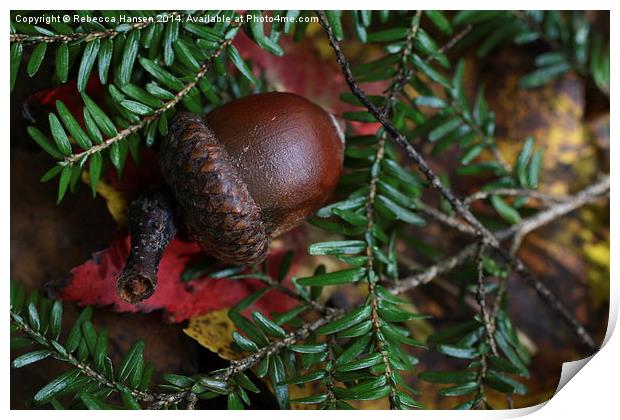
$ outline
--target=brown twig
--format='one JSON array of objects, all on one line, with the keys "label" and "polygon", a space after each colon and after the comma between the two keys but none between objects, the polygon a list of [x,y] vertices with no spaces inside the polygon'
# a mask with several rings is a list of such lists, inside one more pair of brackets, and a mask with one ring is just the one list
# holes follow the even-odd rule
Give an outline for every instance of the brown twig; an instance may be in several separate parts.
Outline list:
[{"label": "brown twig", "polygon": [[[497,240],[502,241],[514,236],[518,232],[526,229],[530,232],[556,220],[561,217],[587,204],[593,203],[606,195],[609,190],[610,182],[608,176],[604,176],[597,182],[587,187],[574,195],[572,199],[551,207],[532,216],[506,229],[501,230],[495,234]],[[448,272],[465,261],[473,256],[475,251],[475,244],[466,247],[454,255],[428,268],[424,272],[401,279],[389,289],[394,293],[402,293],[408,290],[431,281],[438,275]]]},{"label": "brown twig", "polygon": [[487,191],[479,191],[470,195],[463,200],[465,204],[469,205],[474,201],[485,199],[493,195],[508,196],[512,196],[529,197],[541,201],[546,204],[562,202],[571,198],[570,196],[566,196],[542,193],[538,191],[526,189],[506,188],[501,188]]},{"label": "brown twig", "polygon": [[116,293],[120,298],[129,303],[135,303],[145,300],[154,293],[157,282],[158,269],[161,258],[166,247],[177,231],[177,225],[173,199],[165,189],[158,189],[146,192],[130,204],[128,218],[128,227],[131,238],[131,249],[124,270],[118,278],[116,285]]},{"label": "brown twig", "polygon": [[416,210],[432,218],[449,227],[459,231],[459,232],[473,236],[476,236],[476,231],[470,225],[455,217],[449,216],[433,207],[426,204],[419,199],[416,204]]},{"label": "brown twig", "polygon": [[[325,386],[327,393],[327,406],[331,408],[335,408],[335,404],[337,400],[334,389],[335,387],[335,382],[334,373],[333,369],[326,369],[326,377]],[[335,367],[336,358],[334,352],[334,347],[336,344],[336,340],[334,335],[330,335],[326,340],[327,348],[327,363]]]},{"label": "brown twig", "polygon": [[487,305],[485,294],[485,277],[483,263],[483,259],[486,245],[482,239],[477,244],[475,259],[477,279],[476,292],[476,298],[479,308],[480,315],[485,329],[486,341],[491,349],[492,353],[496,356],[498,354],[496,345],[493,338],[494,328],[494,322],[489,315]]}]

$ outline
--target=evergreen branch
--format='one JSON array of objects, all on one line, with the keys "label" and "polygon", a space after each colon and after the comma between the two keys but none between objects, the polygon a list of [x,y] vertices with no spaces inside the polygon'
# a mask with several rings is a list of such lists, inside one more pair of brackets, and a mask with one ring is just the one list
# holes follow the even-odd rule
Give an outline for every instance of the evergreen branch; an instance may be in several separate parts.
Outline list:
[{"label": "evergreen branch", "polygon": [[296,330],[289,333],[282,339],[272,341],[269,345],[262,348],[257,352],[239,360],[231,362],[230,366],[222,372],[215,375],[214,378],[220,380],[227,381],[236,374],[242,372],[255,366],[264,358],[273,354],[276,354],[288,346],[301,342],[318,329],[330,322],[338,319],[345,314],[345,310],[335,309],[330,313],[312,322],[306,323]]},{"label": "evergreen branch", "polygon": [[413,72],[407,65],[410,61],[413,48],[413,42],[419,29],[422,10],[418,10],[412,20],[412,24],[408,31],[405,41],[405,45],[398,68],[396,81],[391,87],[382,110],[386,116],[392,108],[397,97],[403,90],[405,86],[413,74]]},{"label": "evergreen branch", "polygon": [[[375,345],[377,350],[381,354],[385,368],[385,375],[390,387],[390,408],[394,408],[394,404],[397,399],[397,386],[392,379],[393,372],[381,331],[381,318],[378,312],[379,300],[375,288],[376,277],[369,274],[374,272],[374,265],[373,242],[366,240],[366,246],[365,253],[367,258],[368,286],[371,308],[371,319]],[[405,45],[398,68],[396,81],[389,90],[385,103],[381,111],[383,115],[389,115],[393,107],[397,97],[402,91],[411,75],[407,66],[413,49],[413,43],[420,25],[421,10],[418,10],[413,18],[405,41]],[[366,215],[367,219],[366,234],[371,236],[374,229],[375,199],[380,171],[371,169],[371,175],[366,205]],[[384,157],[386,136],[383,131],[380,135],[372,168],[379,167]]]},{"label": "evergreen branch", "polygon": [[326,405],[330,408],[336,408],[337,397],[336,397],[334,389],[335,387],[335,381],[334,377],[333,366],[335,366],[336,358],[334,352],[334,348],[336,344],[336,340],[333,336],[329,336],[326,341],[327,347],[327,360],[328,366],[332,366],[331,370],[330,368],[326,369],[327,373],[327,377],[325,385],[327,392],[327,398]]},{"label": "evergreen branch", "polygon": [[[120,392],[125,386],[118,382],[109,379],[95,370],[92,366],[78,360],[69,352],[60,352],[57,347],[53,345],[49,339],[44,335],[30,327],[29,323],[24,322],[20,315],[11,309],[10,313],[11,321],[17,326],[17,330],[29,336],[39,344],[44,346],[56,359],[64,361],[78,369],[82,374],[90,378],[98,383],[102,386]],[[149,402],[158,398],[157,395],[135,389],[130,389],[131,394],[136,398],[142,401]]]},{"label": "evergreen branch", "polygon": [[251,273],[247,275],[231,277],[232,278],[251,278],[259,280],[267,286],[283,293],[292,298],[309,305],[313,309],[323,314],[333,311],[334,309],[308,297],[285,286],[281,283],[275,280],[267,273],[255,272],[257,273]]},{"label": "evergreen branch", "polygon": [[458,102],[455,98],[451,97],[449,103],[463,123],[470,127],[490,149],[495,159],[508,174],[512,169],[499,150],[492,134],[487,134],[480,125],[465,116],[465,110],[463,110]]},{"label": "evergreen branch", "polygon": [[[477,279],[476,296],[480,317],[483,323],[485,331],[485,339],[488,344],[492,346],[493,354],[497,355],[497,350],[492,337],[494,326],[492,325],[487,312],[485,294],[485,287],[483,261],[484,241],[481,240],[476,243],[475,259]],[[481,405],[484,400],[484,390],[483,381],[486,376],[488,367],[486,354],[481,354],[480,359],[480,366],[478,370],[478,375],[476,381],[478,385],[476,399]]]},{"label": "evergreen branch", "polygon": [[[347,312],[340,309],[335,309],[313,322],[306,323],[296,330],[288,334],[282,339],[274,341],[257,352],[231,364],[228,368],[214,376],[215,379],[228,381],[235,375],[255,366],[267,356],[277,354],[290,345],[302,342],[311,334],[324,325],[342,318]],[[532,229],[539,227],[589,203],[594,202],[609,191],[609,178],[605,177],[597,183],[592,185],[575,195],[575,199],[559,204],[523,221],[520,225]],[[465,248],[456,255],[434,266],[428,268],[424,272],[408,278],[403,279],[389,289],[396,294],[402,293],[420,284],[429,282],[436,277],[449,271],[475,254],[476,243]],[[138,391],[132,393],[135,397],[147,402],[151,402],[151,408],[158,409],[187,399],[189,405],[196,395],[187,389],[179,392],[154,394]],[[98,380],[105,386],[118,389],[118,385],[109,382],[105,378],[101,379],[95,371],[91,372],[86,365],[82,364],[76,360],[74,366],[85,370],[85,374]],[[519,229],[512,227],[496,233],[500,240],[510,237]]]},{"label": "evergreen branch", "polygon": [[485,328],[486,340],[494,355],[498,354],[496,345],[493,338],[494,328],[494,322],[489,315],[485,295],[485,277],[483,263],[483,258],[485,250],[485,245],[484,241],[478,241],[477,246],[475,260],[477,277],[476,298],[479,308],[479,313]]},{"label": "evergreen branch", "polygon": [[[336,320],[346,314],[344,310],[335,309],[330,313],[325,315],[312,322],[306,323],[297,329],[287,334],[284,338],[272,341],[269,345],[261,348],[257,351],[239,360],[232,361],[228,367],[211,376],[212,379],[228,383],[236,375],[256,366],[265,358],[269,356],[278,354],[288,346],[302,342],[313,332],[332,321]],[[190,390],[184,390],[174,393],[160,395],[149,408],[156,409],[160,409],[168,405],[187,399],[192,400],[195,393]]]},{"label": "evergreen branch", "polygon": [[[419,27],[419,21],[422,11],[417,11],[413,21],[414,23],[409,30],[406,40],[406,45],[404,49],[397,73],[397,79],[391,88],[384,106],[384,112],[387,107],[392,107],[398,96],[403,91],[406,84],[408,83],[415,73],[414,69],[407,66],[413,52],[413,43]],[[455,35],[437,50],[437,53],[426,58],[425,63],[430,63],[435,56],[443,54],[453,48],[455,44],[471,31],[473,26],[469,25]]]},{"label": "evergreen branch", "polygon": [[565,45],[564,40],[559,40],[549,35],[540,23],[534,20],[529,14],[524,11],[513,11],[512,13],[517,19],[525,24],[528,29],[537,33],[544,42],[553,50],[562,54],[573,70],[581,76],[587,79],[609,100],[610,93],[609,82],[605,85],[598,83],[593,74],[588,68],[587,64],[578,61],[570,47],[571,46]]},{"label": "evergreen branch", "polygon": [[597,347],[594,341],[584,328],[543,284],[533,276],[521,261],[513,257],[501,247],[496,237],[486,228],[482,224],[453,192],[442,184],[439,178],[431,169],[420,153],[410,144],[406,138],[394,125],[368,98],[365,93],[356,82],[352,74],[350,66],[343,53],[339,42],[336,38],[324,12],[318,10],[319,21],[327,35],[346,80],[352,92],[391,136],[406,152],[409,157],[413,160],[432,186],[438,190],[454,209],[458,213],[475,229],[477,234],[488,242],[510,266],[516,272],[533,286],[541,298],[557,312],[573,331],[591,351],[595,351]]},{"label": "evergreen branch", "polygon": [[339,42],[335,37],[332,29],[323,11],[318,11],[319,20],[328,37],[349,87],[352,92],[384,128],[387,132],[415,163],[433,187],[439,190],[442,195],[452,206],[458,213],[462,215],[469,224],[476,229],[476,231],[490,240],[492,245],[496,246],[497,242],[493,239],[492,235],[475,217],[464,205],[460,200],[455,197],[451,191],[442,184],[438,176],[431,170],[426,161],[412,145],[408,141],[404,135],[398,131],[392,122],[370,101],[365,93],[356,82],[351,70],[350,65],[344,55]]},{"label": "evergreen branch", "polygon": [[168,101],[161,107],[157,109],[152,113],[145,116],[136,123],[118,132],[116,136],[106,139],[100,144],[95,145],[87,150],[79,153],[72,154],[64,158],[60,164],[64,166],[69,165],[74,165],[78,163],[92,155],[108,148],[114,144],[141,130],[149,123],[156,120],[163,114],[177,105],[200,81],[208,73],[211,64],[234,39],[234,36],[221,42],[217,49],[211,55],[202,65],[192,80],[188,83]]}]

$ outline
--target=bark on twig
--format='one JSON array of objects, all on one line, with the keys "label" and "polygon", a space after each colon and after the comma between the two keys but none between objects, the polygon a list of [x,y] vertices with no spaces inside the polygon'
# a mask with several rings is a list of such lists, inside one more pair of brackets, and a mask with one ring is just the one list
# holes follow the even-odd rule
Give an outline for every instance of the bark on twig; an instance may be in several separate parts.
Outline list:
[{"label": "bark on twig", "polygon": [[116,289],[118,296],[126,302],[135,303],[145,300],[153,294],[157,281],[157,274],[160,261],[166,247],[176,232],[176,221],[173,200],[165,190],[154,190],[144,194],[130,205],[129,211],[128,226],[131,237],[131,250],[125,268],[117,280]]}]

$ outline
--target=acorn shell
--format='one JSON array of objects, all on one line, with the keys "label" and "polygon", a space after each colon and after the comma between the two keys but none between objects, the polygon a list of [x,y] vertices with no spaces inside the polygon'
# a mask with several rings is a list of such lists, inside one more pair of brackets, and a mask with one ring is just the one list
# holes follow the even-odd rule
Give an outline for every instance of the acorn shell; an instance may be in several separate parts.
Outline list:
[{"label": "acorn shell", "polygon": [[344,145],[342,132],[335,118],[313,103],[297,95],[286,93],[265,93],[231,101],[202,118],[188,113],[178,113],[171,125],[169,135],[162,144],[160,161],[165,180],[178,200],[182,215],[189,232],[205,252],[225,262],[236,264],[248,264],[260,262],[265,258],[270,238],[291,229],[324,204],[334,190],[342,171]]}]

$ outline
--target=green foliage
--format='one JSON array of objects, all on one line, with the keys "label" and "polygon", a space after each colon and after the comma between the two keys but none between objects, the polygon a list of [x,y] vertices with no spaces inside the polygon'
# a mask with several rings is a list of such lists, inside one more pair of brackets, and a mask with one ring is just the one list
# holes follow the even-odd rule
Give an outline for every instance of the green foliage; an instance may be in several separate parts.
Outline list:
[{"label": "green foliage", "polygon": [[69,401],[67,408],[98,409],[112,407],[105,401],[116,393],[122,395],[123,405],[115,408],[135,408],[140,407],[139,401],[144,401],[152,373],[146,367],[143,354],[144,343],[136,342],[127,353],[117,369],[114,368],[112,360],[108,354],[108,339],[105,329],[97,333],[91,321],[93,310],[89,307],[85,308],[78,317],[65,338],[61,341],[61,329],[63,314],[63,305],[58,301],[51,301],[33,293],[25,300],[26,293],[23,287],[11,281],[11,322],[12,348],[27,349],[27,351],[13,360],[11,366],[16,369],[35,363],[47,358],[52,357],[73,367],[54,379],[40,389],[32,398],[32,403],[36,406],[44,406],[48,404],[57,407],[59,398]]},{"label": "green foliage", "polygon": [[497,330],[491,339],[499,349],[495,352],[489,345],[490,341],[485,338],[485,326],[479,319],[451,327],[430,337],[429,341],[435,343],[437,351],[447,356],[468,361],[464,369],[456,371],[428,371],[420,373],[420,378],[428,382],[448,385],[439,391],[440,395],[449,397],[466,395],[470,399],[453,408],[458,409],[478,408],[481,404],[488,408],[485,391],[488,388],[510,396],[515,394],[522,395],[527,392],[527,388],[517,378],[529,378],[529,372],[527,368],[529,361],[529,355],[520,342],[506,313],[500,309],[493,320],[493,324],[497,326]]},{"label": "green foliage", "polygon": [[493,50],[509,42],[521,45],[537,42],[545,42],[551,49],[538,55],[535,59],[536,69],[521,79],[520,86],[524,88],[534,88],[545,84],[569,71],[574,71],[592,79],[596,85],[605,95],[609,96],[610,71],[609,42],[605,44],[601,34],[595,32],[595,24],[587,18],[585,11],[535,11],[513,12],[489,11],[484,12],[470,11],[461,11],[454,17],[453,24],[458,27],[473,23],[474,28],[463,41],[464,45],[478,43],[477,53],[479,57],[483,57]]}]

